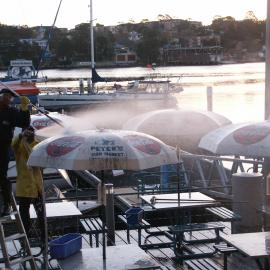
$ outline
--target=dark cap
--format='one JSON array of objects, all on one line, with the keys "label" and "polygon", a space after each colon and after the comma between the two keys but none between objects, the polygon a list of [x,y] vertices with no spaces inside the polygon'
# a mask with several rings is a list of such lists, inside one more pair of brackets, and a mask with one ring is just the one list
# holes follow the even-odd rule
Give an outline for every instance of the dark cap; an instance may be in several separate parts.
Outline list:
[{"label": "dark cap", "polygon": [[8,93],[12,95],[14,97],[16,97],[15,92],[14,94],[12,90],[11,92],[11,90],[7,88],[4,88],[0,90],[0,94],[3,94]]},{"label": "dark cap", "polygon": [[30,126],[23,128],[23,132],[25,130],[33,131],[34,133],[35,129],[31,124]]}]

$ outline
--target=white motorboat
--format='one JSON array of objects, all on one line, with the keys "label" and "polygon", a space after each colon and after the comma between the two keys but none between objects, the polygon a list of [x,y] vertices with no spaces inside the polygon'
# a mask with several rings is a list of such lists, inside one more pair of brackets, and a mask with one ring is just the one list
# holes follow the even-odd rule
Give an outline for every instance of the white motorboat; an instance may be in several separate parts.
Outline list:
[{"label": "white motorboat", "polygon": [[99,105],[106,105],[110,104],[135,106],[143,107],[147,106],[153,108],[174,108],[177,104],[177,99],[173,94],[182,90],[183,89],[172,89],[169,81],[140,81],[142,82],[135,83],[133,87],[125,88],[118,88],[111,91],[99,91],[96,93],[81,93],[72,91],[56,92],[49,92],[39,95],[39,105],[48,110],[73,109],[78,109],[88,107],[90,108]]}]

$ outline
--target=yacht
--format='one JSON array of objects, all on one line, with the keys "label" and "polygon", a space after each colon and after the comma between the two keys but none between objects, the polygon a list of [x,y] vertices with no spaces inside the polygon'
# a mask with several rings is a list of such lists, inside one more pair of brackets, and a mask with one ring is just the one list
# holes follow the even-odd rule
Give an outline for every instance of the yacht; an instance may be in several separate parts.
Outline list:
[{"label": "yacht", "polygon": [[84,90],[80,91],[49,91],[38,96],[39,101],[39,105],[43,107],[47,110],[77,109],[88,107],[89,108],[102,105],[121,105],[121,104],[130,106],[143,107],[147,106],[153,108],[172,108],[177,106],[177,99],[174,95],[174,93],[178,93],[182,91],[182,87],[176,88],[170,84],[170,81],[148,80],[150,81],[136,81],[126,87],[123,87],[115,84],[114,90],[102,90],[85,92]]}]

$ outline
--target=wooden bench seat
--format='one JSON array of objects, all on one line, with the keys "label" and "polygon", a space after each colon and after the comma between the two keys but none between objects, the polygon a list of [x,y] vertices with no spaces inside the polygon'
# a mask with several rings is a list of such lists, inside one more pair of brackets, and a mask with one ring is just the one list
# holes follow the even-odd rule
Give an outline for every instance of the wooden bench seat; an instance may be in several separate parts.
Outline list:
[{"label": "wooden bench seat", "polygon": [[219,207],[210,207],[206,208],[206,211],[210,213],[216,217],[217,219],[218,220],[223,221],[227,221],[231,222],[231,232],[234,233],[235,229],[235,228],[233,225],[234,222],[237,221],[241,220],[241,216],[239,214],[235,213],[227,208],[225,207],[221,207],[221,206]]},{"label": "wooden bench seat", "polygon": [[165,266],[160,266],[160,270],[176,270],[173,266],[167,265]]},{"label": "wooden bench seat", "polygon": [[[146,220],[142,219],[138,224],[134,225],[132,225],[128,224],[127,220],[125,215],[118,215],[118,218],[126,225],[127,233],[127,240],[129,244],[130,242],[130,230],[135,229],[139,230],[138,231],[138,245],[144,250],[152,249],[169,248],[173,247],[173,245],[172,236],[167,233],[169,232],[163,231],[152,231],[148,230],[151,226]],[[143,228],[148,235],[148,236],[145,237],[145,242],[149,237],[154,236],[158,236],[163,235],[170,239],[170,241],[168,242],[154,243],[147,243],[142,244],[142,236],[141,231]]]},{"label": "wooden bench seat", "polygon": [[198,259],[188,260],[184,261],[184,264],[189,268],[187,269],[198,270],[223,270],[222,266],[221,266],[215,262],[211,259],[207,258],[202,258],[204,259]]},{"label": "wooden bench seat", "polygon": [[219,218],[220,220],[225,221],[234,221],[242,219],[240,218],[242,217],[238,214],[237,214],[230,210],[225,207],[209,207],[205,209],[207,210],[205,211],[211,212],[209,213],[213,214]]},{"label": "wooden bench seat", "polygon": [[214,245],[214,249],[218,252],[223,254],[224,265],[223,270],[227,270],[227,257],[231,254],[238,251],[237,250],[235,247],[229,246],[225,243],[219,243],[221,244]]},{"label": "wooden bench seat", "polygon": [[99,234],[101,234],[107,232],[107,228],[105,225],[105,230],[104,232],[102,220],[98,217],[91,217],[93,218],[88,218],[80,219],[80,222],[83,227],[85,231],[85,233],[89,235],[90,246],[92,247],[93,245],[92,236],[94,236],[96,241],[96,247],[99,247]]},{"label": "wooden bench seat", "polygon": [[[176,241],[178,237],[178,240],[183,241],[187,243],[201,243],[214,242],[218,242],[220,241],[220,237],[219,232],[223,230],[226,227],[222,224],[217,222],[213,223],[195,223],[180,225],[176,225],[170,226],[168,227],[170,232],[176,237]],[[208,231],[210,230],[214,230],[215,232],[215,237],[211,238],[203,239],[187,240],[185,237],[184,233],[186,232],[203,231]]]},{"label": "wooden bench seat", "polygon": [[[220,243],[220,231],[226,227],[222,224],[217,222],[215,223],[195,223],[180,225],[169,226],[169,230],[173,236],[173,249],[174,253],[181,264],[183,263],[183,260],[189,260],[209,257],[214,255],[217,251],[216,250],[206,251],[208,252],[195,253],[190,249],[190,245],[200,244],[205,243]],[[186,233],[191,234],[197,231],[214,231],[215,235],[210,234],[202,239],[193,238],[191,239],[186,239]]]}]

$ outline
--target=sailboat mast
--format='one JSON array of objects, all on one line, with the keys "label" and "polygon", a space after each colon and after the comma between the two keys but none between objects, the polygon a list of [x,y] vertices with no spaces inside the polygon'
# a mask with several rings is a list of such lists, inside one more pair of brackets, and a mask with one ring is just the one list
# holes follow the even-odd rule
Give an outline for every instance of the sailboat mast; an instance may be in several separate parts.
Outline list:
[{"label": "sailboat mast", "polygon": [[94,42],[93,25],[93,11],[92,0],[90,0],[90,40],[91,56],[91,68],[92,70],[95,66],[94,53]]},{"label": "sailboat mast", "polygon": [[[92,81],[91,88],[91,92],[94,93],[95,89],[95,83],[98,82],[104,82],[105,80],[104,78],[100,77],[97,73],[95,69],[94,51],[94,44],[93,21],[94,21],[93,16],[93,11],[92,0],[90,0],[90,34],[91,56],[91,67],[92,75],[91,79]],[[90,81],[89,83],[89,91],[90,89]]]},{"label": "sailboat mast", "polygon": [[270,0],[267,0],[267,9],[266,28],[266,38],[265,49],[266,47],[265,56],[265,119],[268,119],[270,114]]}]

